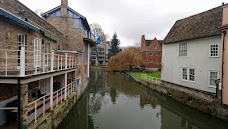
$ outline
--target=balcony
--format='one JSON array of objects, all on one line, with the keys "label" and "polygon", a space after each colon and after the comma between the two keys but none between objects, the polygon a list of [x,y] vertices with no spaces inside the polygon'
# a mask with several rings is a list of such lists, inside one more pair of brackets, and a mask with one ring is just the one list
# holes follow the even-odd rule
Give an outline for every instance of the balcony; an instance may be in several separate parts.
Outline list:
[{"label": "balcony", "polygon": [[59,71],[76,68],[77,64],[79,64],[81,60],[81,56],[80,55],[76,53],[72,53],[54,52],[54,51],[50,53],[43,53],[39,51],[31,51],[25,50],[25,46],[21,46],[21,50],[5,50],[1,49],[0,52],[0,76],[7,77],[13,77],[11,76],[21,77],[39,74],[52,72]]},{"label": "balcony", "polygon": [[33,123],[36,123],[39,117],[45,115],[45,113],[50,112],[52,109],[53,111],[56,106],[57,108],[59,104],[63,103],[63,101],[68,99],[69,96],[75,94],[73,95],[79,96],[80,94],[81,86],[75,84],[75,81],[72,81],[72,82],[63,87],[56,91],[45,95],[29,103],[27,107],[28,111],[27,118],[27,124],[30,125]]}]

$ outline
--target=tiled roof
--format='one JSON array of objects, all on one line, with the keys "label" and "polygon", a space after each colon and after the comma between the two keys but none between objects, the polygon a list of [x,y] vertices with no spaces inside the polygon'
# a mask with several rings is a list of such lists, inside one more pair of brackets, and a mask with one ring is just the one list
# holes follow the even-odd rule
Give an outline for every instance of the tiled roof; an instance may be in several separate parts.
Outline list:
[{"label": "tiled roof", "polygon": [[222,6],[220,6],[209,10],[192,16],[176,21],[176,22],[167,35],[164,40],[164,43],[171,43],[175,42],[188,40],[193,39],[209,37],[214,36],[221,35],[221,31],[220,28],[222,24]]}]

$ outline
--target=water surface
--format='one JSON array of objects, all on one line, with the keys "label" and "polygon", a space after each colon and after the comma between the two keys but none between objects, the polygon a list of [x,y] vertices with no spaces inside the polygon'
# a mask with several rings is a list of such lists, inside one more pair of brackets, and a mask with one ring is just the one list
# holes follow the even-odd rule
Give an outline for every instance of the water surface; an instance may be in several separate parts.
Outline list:
[{"label": "water surface", "polygon": [[91,72],[91,78],[88,90],[84,93],[82,97],[79,101],[73,108],[69,114],[60,125],[58,129],[228,129],[228,123],[221,120],[213,117],[209,115],[199,112],[177,102],[173,100],[168,97],[161,94],[153,91],[143,86],[136,83],[128,76],[124,74],[119,73],[97,72]]}]

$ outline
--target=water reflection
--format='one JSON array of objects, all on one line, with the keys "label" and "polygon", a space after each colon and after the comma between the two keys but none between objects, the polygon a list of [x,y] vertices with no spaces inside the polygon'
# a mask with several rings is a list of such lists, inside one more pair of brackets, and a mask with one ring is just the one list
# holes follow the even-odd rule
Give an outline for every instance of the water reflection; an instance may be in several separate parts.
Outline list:
[{"label": "water reflection", "polygon": [[61,124],[58,129],[228,129],[228,123],[217,119],[210,116],[197,111],[191,109],[165,96],[151,90],[136,83],[130,78],[123,74],[118,73],[96,72],[92,72],[90,81],[89,88],[78,103],[72,110],[67,117]]}]

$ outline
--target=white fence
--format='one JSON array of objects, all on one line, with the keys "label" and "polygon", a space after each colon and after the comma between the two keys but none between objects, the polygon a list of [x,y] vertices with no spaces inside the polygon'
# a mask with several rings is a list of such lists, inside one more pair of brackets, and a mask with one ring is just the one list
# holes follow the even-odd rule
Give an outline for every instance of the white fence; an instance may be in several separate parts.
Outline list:
[{"label": "white fence", "polygon": [[0,76],[23,76],[48,72],[74,68],[76,67],[80,60],[80,58],[75,55],[71,54],[59,54],[54,52],[50,53],[38,53],[33,51],[29,51],[25,50],[25,47],[21,47],[21,50],[5,50],[1,49],[0,52]]},{"label": "white fence", "polygon": [[[51,108],[51,106],[50,93],[28,104],[28,110],[27,123],[29,124],[33,122],[37,122],[37,118],[42,115],[45,115],[45,112]],[[57,107],[59,103],[62,103],[65,98],[65,87],[62,88],[58,90],[53,93],[53,97],[52,104],[53,102],[53,107],[55,106]],[[74,81],[67,85],[66,96],[68,96],[74,93],[77,93],[75,83]]]},{"label": "white fence", "polygon": [[152,83],[156,84],[160,84],[161,82],[161,78],[158,78],[146,75],[147,74],[142,74],[141,76],[142,80]]}]

